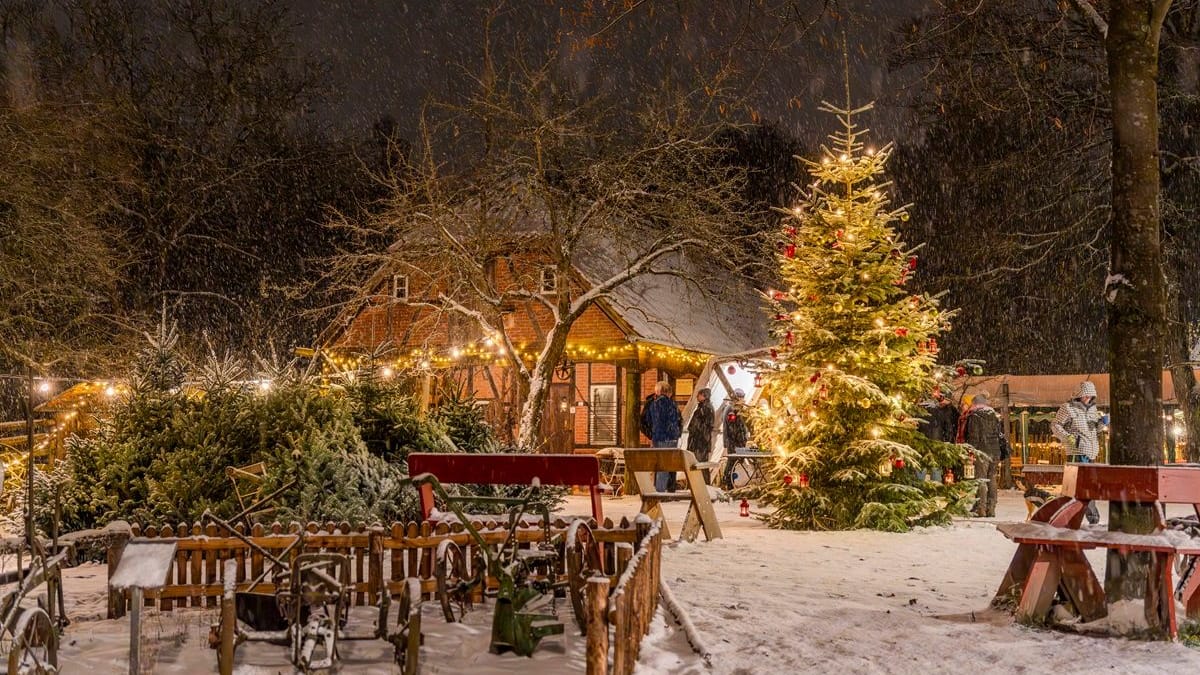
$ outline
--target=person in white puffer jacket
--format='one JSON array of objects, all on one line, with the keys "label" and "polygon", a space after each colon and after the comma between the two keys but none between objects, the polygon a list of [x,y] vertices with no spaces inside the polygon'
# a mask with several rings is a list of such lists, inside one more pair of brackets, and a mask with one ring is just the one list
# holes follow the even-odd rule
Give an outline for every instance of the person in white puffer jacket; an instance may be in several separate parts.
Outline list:
[{"label": "person in white puffer jacket", "polygon": [[[1101,414],[1095,406],[1096,390],[1094,383],[1085,380],[1078,387],[1073,398],[1060,406],[1051,425],[1052,434],[1063,444],[1067,461],[1071,461],[1072,455],[1078,463],[1090,463],[1095,461],[1099,453],[1098,429],[1100,424]],[[1099,522],[1098,510],[1094,501],[1089,503],[1086,513],[1087,521],[1093,525]]]},{"label": "person in white puffer jacket", "polygon": [[1052,434],[1063,444],[1067,455],[1080,455],[1087,458],[1078,461],[1091,462],[1095,461],[1099,453],[1098,431],[1101,415],[1095,405],[1096,391],[1094,383],[1087,381],[1080,383],[1072,399],[1060,406],[1051,425]]}]

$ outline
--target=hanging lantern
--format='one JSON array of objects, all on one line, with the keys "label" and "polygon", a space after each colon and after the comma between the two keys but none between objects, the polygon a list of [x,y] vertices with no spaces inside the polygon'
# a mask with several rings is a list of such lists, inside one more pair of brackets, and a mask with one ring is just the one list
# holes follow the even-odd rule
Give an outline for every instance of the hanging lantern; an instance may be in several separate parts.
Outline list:
[{"label": "hanging lantern", "polygon": [[809,479],[807,474],[800,474],[798,481],[798,486],[803,489],[809,488]]},{"label": "hanging lantern", "polygon": [[739,517],[749,517],[750,514],[749,509],[749,504],[746,499],[742,499],[739,508]]},{"label": "hanging lantern", "polygon": [[754,379],[753,383],[756,388],[760,388],[762,385],[762,378],[761,373],[756,373]]},{"label": "hanging lantern", "polygon": [[939,351],[939,349],[936,338],[930,338],[929,343],[929,352],[936,355]]},{"label": "hanging lantern", "polygon": [[886,339],[881,338],[877,352],[879,356],[883,357],[888,354],[888,347]]},{"label": "hanging lantern", "polygon": [[974,479],[975,477],[975,460],[974,453],[969,453],[968,458],[964,465],[964,477],[969,480]]},{"label": "hanging lantern", "polygon": [[951,485],[955,483],[954,475],[951,469],[947,468],[943,474],[943,484]]},{"label": "hanging lantern", "polygon": [[879,468],[880,474],[885,477],[891,476],[893,468],[893,464],[890,458],[887,458],[882,461]]}]

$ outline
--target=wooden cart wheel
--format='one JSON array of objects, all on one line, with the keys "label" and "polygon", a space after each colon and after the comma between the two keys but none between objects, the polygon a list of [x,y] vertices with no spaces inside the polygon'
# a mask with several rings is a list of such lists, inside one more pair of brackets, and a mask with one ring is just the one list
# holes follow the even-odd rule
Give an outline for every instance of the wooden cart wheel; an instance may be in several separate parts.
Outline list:
[{"label": "wooden cart wheel", "polygon": [[13,675],[41,675],[58,673],[57,661],[58,636],[47,613],[40,608],[30,608],[23,611],[13,629],[14,637],[8,660],[8,674]]},{"label": "wooden cart wheel", "polygon": [[583,519],[573,521],[567,532],[566,543],[567,581],[574,616],[582,634],[587,635],[587,607],[586,596],[588,579],[595,575],[604,575],[601,545],[594,537],[590,527]]},{"label": "wooden cart wheel", "polygon": [[436,593],[447,623],[460,621],[464,613],[471,608],[474,593],[482,577],[483,572],[477,560],[473,560],[469,570],[467,559],[462,550],[456,543],[448,539],[441,542],[437,548],[435,562]]},{"label": "wooden cart wheel", "polygon": [[[396,632],[388,639],[393,643],[395,663],[402,668],[406,675],[416,674],[418,667],[419,652],[421,641],[420,626],[421,622],[420,609],[421,587],[418,579],[411,577],[406,580],[399,597]],[[413,602],[418,603],[414,614]]]}]

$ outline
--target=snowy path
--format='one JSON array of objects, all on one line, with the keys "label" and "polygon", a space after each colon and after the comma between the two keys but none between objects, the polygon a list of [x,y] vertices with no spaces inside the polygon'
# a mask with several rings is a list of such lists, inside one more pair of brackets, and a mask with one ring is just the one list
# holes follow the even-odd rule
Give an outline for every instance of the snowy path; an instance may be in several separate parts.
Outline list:
[{"label": "snowy path", "polygon": [[[1015,549],[987,520],[963,520],[948,528],[935,528],[902,535],[871,532],[813,533],[771,531],[752,518],[738,518],[736,504],[716,504],[726,539],[710,543],[676,544],[665,550],[663,575],[713,651],[713,669],[706,669],[690,651],[680,632],[659,617],[644,647],[638,674],[676,673],[761,674],[814,672],[881,673],[1045,672],[1058,674],[1099,672],[1142,673],[1195,672],[1200,666],[1200,652],[1180,645],[1088,637],[1020,627],[1002,615],[982,614],[971,624],[971,611],[985,609]],[[486,654],[490,611],[473,612],[465,625],[446,625],[434,610],[426,614],[426,645],[422,654],[425,673],[535,674],[583,672],[583,639],[571,637],[547,639],[533,659]],[[73,622],[63,640],[63,673],[125,673],[128,622],[103,620],[104,567],[87,566],[67,571],[65,584]],[[144,649],[154,667],[144,672],[179,674],[215,672],[215,655],[205,644],[212,612],[189,610],[162,614],[152,611],[146,622]],[[388,647],[376,641],[347,645],[345,673],[395,673]],[[239,674],[288,673],[285,647],[252,645],[239,649]],[[1001,493],[1000,519],[1023,520],[1025,508],[1016,492]],[[637,499],[605,500],[606,515],[616,518],[636,512]],[[668,504],[667,514],[675,528],[682,519],[682,504]],[[567,512],[586,512],[585,500],[573,497]],[[569,606],[560,615],[570,623]]]}]

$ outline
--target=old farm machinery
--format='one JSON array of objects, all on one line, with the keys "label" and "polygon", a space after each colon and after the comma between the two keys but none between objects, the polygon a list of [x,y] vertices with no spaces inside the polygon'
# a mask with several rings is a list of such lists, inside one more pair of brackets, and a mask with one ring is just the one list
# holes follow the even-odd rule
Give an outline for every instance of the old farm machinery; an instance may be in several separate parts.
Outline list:
[{"label": "old farm machinery", "polygon": [[[210,645],[219,649],[218,663],[221,673],[231,673],[234,650],[243,642],[258,641],[288,645],[290,662],[303,673],[334,668],[339,658],[339,642],[347,640],[383,640],[393,645],[396,662],[406,675],[416,673],[420,642],[420,586],[416,579],[408,579],[401,589],[397,600],[398,608],[394,626],[388,623],[394,598],[386,588],[380,588],[374,599],[377,615],[373,629],[355,632],[350,625],[352,559],[344,553],[305,551],[307,533],[302,529],[294,534],[294,540],[278,553],[273,553],[253,538],[242,534],[230,523],[206,512],[204,517],[222,527],[267,562],[262,572],[239,592],[234,581],[235,561],[226,562],[226,587],[220,621],[210,635]],[[270,587],[270,592],[258,589]]]},{"label": "old farm machinery", "polygon": [[[435,558],[436,595],[447,621],[459,621],[476,600],[494,599],[490,649],[494,653],[512,652],[530,657],[543,637],[564,633],[564,625],[557,617],[555,600],[569,595],[579,629],[586,632],[585,597],[588,577],[603,573],[602,550],[586,520],[579,519],[572,522],[565,533],[552,533],[548,500],[536,480],[517,497],[450,496],[432,473],[425,473],[412,477],[416,486],[429,486],[458,518],[473,545],[465,547],[448,538],[439,543]],[[501,541],[489,542],[462,509],[462,504],[483,504],[507,507],[507,532]],[[526,547],[521,547],[520,526],[525,515],[540,516],[541,537]],[[566,574],[560,574],[564,557]]]},{"label": "old farm machinery", "polygon": [[[19,555],[17,565],[20,574],[16,587],[0,597],[0,639],[8,649],[7,674],[12,675],[45,675],[59,672],[57,654],[60,630],[66,625],[61,577],[61,568],[69,555],[66,549],[52,555],[48,554],[40,541],[34,539],[33,556],[28,569],[22,570]],[[46,589],[45,595],[38,595],[35,607],[25,602],[43,583]]]}]

